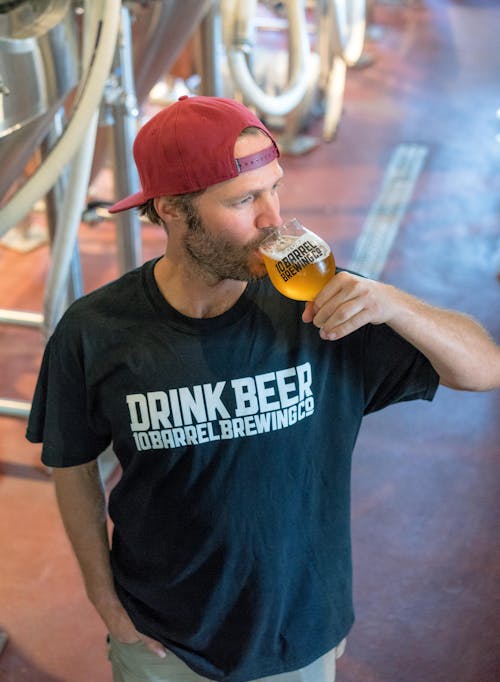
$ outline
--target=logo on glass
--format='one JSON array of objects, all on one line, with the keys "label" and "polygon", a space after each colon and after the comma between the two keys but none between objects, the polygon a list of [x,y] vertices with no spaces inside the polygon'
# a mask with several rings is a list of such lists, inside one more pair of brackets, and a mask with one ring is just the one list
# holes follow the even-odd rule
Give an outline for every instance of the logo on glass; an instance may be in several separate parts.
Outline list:
[{"label": "logo on glass", "polygon": [[303,226],[296,219],[292,219],[279,228],[263,241],[260,248],[268,274],[274,286],[284,295],[292,299],[304,301],[313,300],[329,279],[335,275],[335,263],[333,255],[327,243],[318,236]]}]

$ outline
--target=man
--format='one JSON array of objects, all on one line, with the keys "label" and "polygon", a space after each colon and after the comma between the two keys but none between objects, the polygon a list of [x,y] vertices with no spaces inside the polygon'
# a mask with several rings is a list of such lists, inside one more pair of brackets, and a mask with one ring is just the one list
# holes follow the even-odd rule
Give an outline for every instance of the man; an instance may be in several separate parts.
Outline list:
[{"label": "man", "polygon": [[[351,455],[363,415],[404,399],[432,399],[439,382],[455,389],[488,390],[500,386],[500,350],[481,326],[463,315],[431,307],[392,287],[339,270],[314,300],[305,305],[282,297],[270,284],[257,247],[281,221],[278,189],[282,174],[278,149],[268,129],[242,105],[222,98],[184,97],[152,118],[140,131],[133,148],[143,190],[113,205],[112,212],[136,207],[166,228],[166,254],[72,304],[47,345],[26,436],[34,442],[44,441],[42,460],[54,469],[54,480],[63,521],[81,567],[87,593],[108,628],[114,680],[201,680],[297,682],[333,682],[337,651],[352,625],[349,489]],[[110,495],[109,512],[114,525],[111,554],[106,529],[106,507],[95,458],[111,443],[121,463],[122,477]]]}]

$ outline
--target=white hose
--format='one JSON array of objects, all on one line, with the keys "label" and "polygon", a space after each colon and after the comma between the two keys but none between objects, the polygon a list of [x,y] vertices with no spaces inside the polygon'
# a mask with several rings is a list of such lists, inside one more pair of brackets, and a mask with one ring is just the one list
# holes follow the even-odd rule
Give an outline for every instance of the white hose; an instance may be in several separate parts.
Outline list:
[{"label": "white hose", "polygon": [[355,64],[361,56],[364,46],[366,23],[366,0],[330,0],[332,5],[332,12],[333,16],[331,37],[332,41],[333,54],[340,57],[345,61],[347,66],[351,66]]},{"label": "white hose", "polygon": [[228,0],[222,3],[222,16],[225,26],[223,33],[230,70],[235,83],[247,102],[253,105],[260,111],[268,115],[284,116],[297,106],[305,95],[309,81],[309,69],[310,49],[307,31],[304,0],[286,0],[289,28],[289,37],[291,74],[286,90],[278,96],[268,95],[258,86],[249,70],[245,54],[250,46],[250,38],[251,23],[255,18],[256,1]]},{"label": "white hose", "polygon": [[98,110],[93,115],[82,140],[80,148],[74,158],[68,180],[68,185],[58,217],[55,232],[55,236],[51,253],[51,266],[47,278],[44,301],[44,334],[46,338],[52,333],[67,304],[67,284],[83,208],[86,200],[93,159],[98,120]]},{"label": "white hose", "polygon": [[333,140],[342,114],[344,91],[345,87],[347,66],[345,61],[336,55],[333,60],[333,64],[329,75],[325,92],[325,109],[323,127],[323,138],[328,142]]},{"label": "white hose", "polygon": [[104,0],[102,4],[96,3],[91,12],[102,10],[102,19],[100,29],[100,38],[87,81],[66,130],[42,164],[26,183],[0,211],[0,237],[20,221],[37,201],[48,192],[55,183],[64,168],[82,143],[83,136],[89,128],[92,117],[99,107],[104,87],[112,65],[120,19],[121,0]]},{"label": "white hose", "polygon": [[255,20],[258,4],[257,0],[247,0],[243,1],[237,0],[233,1],[233,35],[229,37],[232,38],[232,45],[236,47],[248,48],[249,45],[252,45],[255,37]]}]

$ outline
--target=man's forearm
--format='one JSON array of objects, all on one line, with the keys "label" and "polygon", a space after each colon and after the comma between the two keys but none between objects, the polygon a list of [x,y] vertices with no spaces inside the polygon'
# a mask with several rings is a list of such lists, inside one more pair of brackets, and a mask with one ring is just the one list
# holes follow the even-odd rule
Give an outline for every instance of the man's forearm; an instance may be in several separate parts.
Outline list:
[{"label": "man's forearm", "polygon": [[115,591],[109,556],[109,543],[107,529],[107,516],[105,496],[99,473],[97,462],[94,461],[83,465],[53,470],[57,498],[65,529],[79,563],[88,596],[104,622],[109,632],[115,639],[127,643],[132,643],[140,640],[154,653],[162,658],[166,655],[164,647],[157,641],[138,632],[118,598]]},{"label": "man's forearm", "polygon": [[487,390],[500,387],[500,348],[491,338],[484,328],[471,318],[463,314],[434,307],[398,290],[395,294],[397,301],[394,314],[388,321],[389,326],[413,344],[428,358],[440,377],[441,383],[451,388],[465,390]]},{"label": "man's forearm", "polygon": [[455,389],[468,390],[488,390],[500,387],[500,347],[493,341],[484,328],[466,315],[434,307],[390,285],[354,275],[346,272],[340,272],[330,280],[314,301],[307,304],[302,317],[304,322],[313,322],[320,330],[320,336],[326,340],[338,340],[369,323],[376,324],[386,323],[425,355],[439,374],[441,383]]},{"label": "man's forearm", "polygon": [[105,621],[109,619],[111,612],[123,609],[115,593],[109,558],[109,544],[106,522],[107,518],[105,497],[96,461],[83,465],[52,470],[60,512],[66,532],[71,543],[81,569],[88,597]]},{"label": "man's forearm", "polygon": [[166,654],[163,645],[151,638],[138,632],[116,595],[109,557],[109,543],[107,525],[106,501],[97,462],[91,462],[79,466],[53,470],[57,499],[65,529],[80,566],[88,596],[113,637],[121,642],[132,643],[141,640],[148,649],[163,659]]}]

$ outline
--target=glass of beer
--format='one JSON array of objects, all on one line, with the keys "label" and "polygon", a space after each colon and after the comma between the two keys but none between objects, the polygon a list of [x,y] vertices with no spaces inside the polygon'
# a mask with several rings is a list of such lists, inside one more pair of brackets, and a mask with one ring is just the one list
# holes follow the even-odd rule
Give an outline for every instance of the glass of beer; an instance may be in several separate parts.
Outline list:
[{"label": "glass of beer", "polygon": [[335,274],[335,261],[330,248],[325,241],[302,225],[297,219],[293,218],[270,234],[261,244],[259,248],[271,281],[277,290],[289,298],[301,301],[310,301],[314,299],[324,286]]}]

